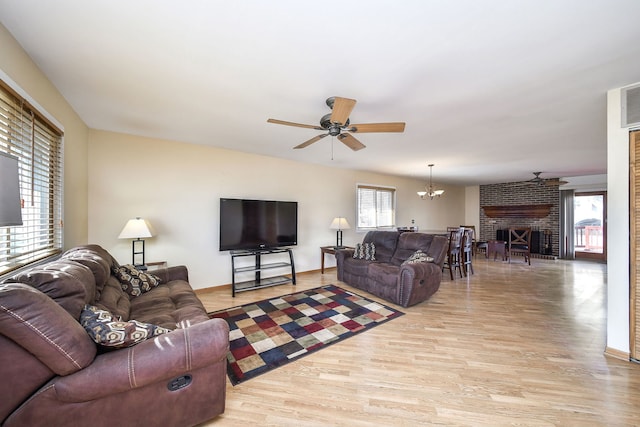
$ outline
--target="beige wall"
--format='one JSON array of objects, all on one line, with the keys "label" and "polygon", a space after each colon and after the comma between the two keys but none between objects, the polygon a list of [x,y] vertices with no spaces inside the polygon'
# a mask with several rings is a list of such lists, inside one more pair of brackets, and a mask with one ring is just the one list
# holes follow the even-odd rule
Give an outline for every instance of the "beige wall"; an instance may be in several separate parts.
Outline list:
[{"label": "beige wall", "polygon": [[[229,252],[218,252],[219,197],[228,197],[288,200],[297,201],[299,205],[298,245],[294,251],[297,271],[320,269],[320,246],[335,244],[335,231],[328,228],[334,216],[345,216],[353,227],[355,222],[355,192],[358,182],[397,187],[397,224],[410,225],[412,218],[421,230],[444,230],[447,225],[463,223],[465,218],[465,187],[447,187],[444,197],[432,201],[419,199],[416,194],[425,182],[391,176],[324,167],[211,147],[91,130],[89,136],[89,241],[103,245],[121,262],[131,262],[131,240],[118,240],[117,236],[128,219],[138,216],[148,219],[157,232],[157,236],[146,241],[147,261],[165,260],[171,265],[184,264],[189,267],[190,280],[195,288],[223,285],[232,282]],[[352,229],[344,232],[344,243],[353,245],[364,236]],[[335,264],[327,258],[328,265]]]},{"label": "beige wall", "polygon": [[28,96],[57,122],[64,128],[64,245],[67,248],[86,243],[88,234],[87,207],[87,145],[88,129],[66,101],[27,55],[6,29],[0,25],[0,73],[7,77],[19,87],[12,85],[14,89]]}]

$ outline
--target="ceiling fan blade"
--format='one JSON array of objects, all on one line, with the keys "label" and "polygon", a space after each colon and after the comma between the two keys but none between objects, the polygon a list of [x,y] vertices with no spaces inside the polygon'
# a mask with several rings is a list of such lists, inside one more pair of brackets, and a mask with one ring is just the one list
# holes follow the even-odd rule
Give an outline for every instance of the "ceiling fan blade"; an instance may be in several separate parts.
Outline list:
[{"label": "ceiling fan blade", "polygon": [[357,151],[366,147],[366,146],[350,134],[346,133],[344,133],[337,136],[338,139],[350,148],[355,151]]},{"label": "ceiling fan blade", "polygon": [[315,137],[309,140],[294,147],[292,148],[296,149],[299,149],[304,148],[312,144],[329,135],[328,133],[326,134],[322,134]]},{"label": "ceiling fan blade", "polygon": [[343,126],[347,121],[356,103],[356,100],[347,98],[335,97],[332,109],[331,119],[330,119],[332,123],[337,123]]},{"label": "ceiling fan blade", "polygon": [[568,183],[568,181],[565,181],[557,179],[548,179],[544,181],[544,184],[548,186],[559,186],[564,185]]},{"label": "ceiling fan blade", "polygon": [[378,123],[358,124],[350,125],[348,130],[352,132],[362,133],[383,132],[403,132],[405,128],[405,122],[390,122],[388,123]]},{"label": "ceiling fan blade", "polygon": [[271,118],[266,121],[269,123],[284,125],[290,126],[307,128],[319,130],[325,130],[325,129],[317,125],[312,125],[302,124],[286,121],[274,119],[272,119]]}]

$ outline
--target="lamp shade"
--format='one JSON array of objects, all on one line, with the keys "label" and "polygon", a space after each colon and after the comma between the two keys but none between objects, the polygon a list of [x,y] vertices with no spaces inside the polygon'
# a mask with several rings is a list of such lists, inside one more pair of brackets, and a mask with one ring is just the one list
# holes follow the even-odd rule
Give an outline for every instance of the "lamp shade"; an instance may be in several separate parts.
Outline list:
[{"label": "lamp shade", "polygon": [[342,217],[338,217],[334,218],[330,226],[330,229],[342,230],[346,229],[350,229],[350,226],[346,218]]},{"label": "lamp shade", "polygon": [[8,155],[4,153],[0,153],[0,227],[19,226],[23,225],[21,213],[21,205],[18,170],[18,158]]},{"label": "lamp shade", "polygon": [[150,224],[145,220],[139,217],[128,221],[118,237],[118,238],[122,239],[129,238],[144,238],[153,237],[154,233],[152,228]]}]

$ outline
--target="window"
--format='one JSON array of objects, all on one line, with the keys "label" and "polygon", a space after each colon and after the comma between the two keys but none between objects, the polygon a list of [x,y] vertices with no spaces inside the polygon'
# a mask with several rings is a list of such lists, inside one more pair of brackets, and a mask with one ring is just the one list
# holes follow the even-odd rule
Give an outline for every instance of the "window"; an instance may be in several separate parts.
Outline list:
[{"label": "window", "polygon": [[18,165],[23,226],[0,227],[0,275],[30,263],[61,252],[62,246],[62,132],[26,100],[5,83],[0,80],[0,151],[18,158]]},{"label": "window", "polygon": [[364,185],[357,185],[357,229],[372,229],[386,227],[393,227],[395,224],[395,188]]}]

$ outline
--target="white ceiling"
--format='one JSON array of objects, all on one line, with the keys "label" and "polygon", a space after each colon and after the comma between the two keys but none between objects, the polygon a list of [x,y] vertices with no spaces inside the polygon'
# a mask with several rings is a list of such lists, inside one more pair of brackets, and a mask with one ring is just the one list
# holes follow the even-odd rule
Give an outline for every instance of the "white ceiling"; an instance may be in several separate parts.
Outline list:
[{"label": "white ceiling", "polygon": [[[96,0],[0,0],[0,22],[8,29],[90,128],[222,147],[305,162],[416,177],[428,177],[428,163],[434,163],[434,181],[455,184],[477,184],[516,181],[532,178],[531,171],[543,171],[543,177],[565,177],[606,173],[606,91],[640,81],[640,0],[447,0],[386,1],[212,0]],[[405,121],[404,134],[356,134],[368,148],[355,152],[328,137],[300,151],[291,148],[322,132],[266,123],[271,118],[316,125],[322,115],[330,112],[324,100],[331,95],[359,100],[351,116],[351,123]]]}]

